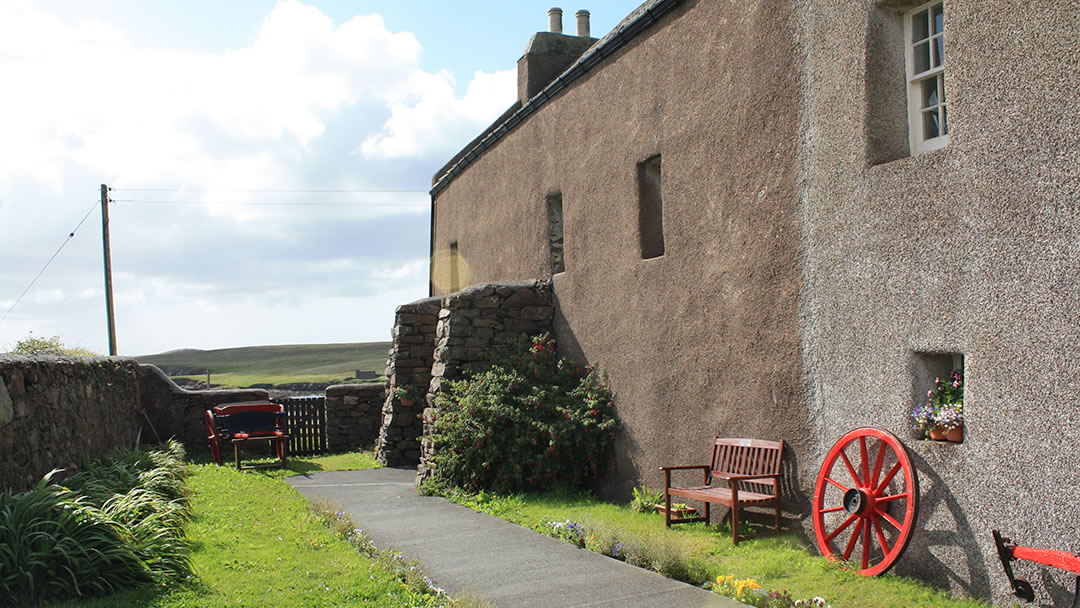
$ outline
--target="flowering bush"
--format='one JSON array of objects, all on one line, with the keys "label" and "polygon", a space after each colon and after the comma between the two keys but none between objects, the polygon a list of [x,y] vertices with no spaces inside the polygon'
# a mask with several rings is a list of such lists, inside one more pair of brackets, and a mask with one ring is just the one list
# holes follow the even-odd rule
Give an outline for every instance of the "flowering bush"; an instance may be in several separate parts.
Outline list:
[{"label": "flowering bush", "polygon": [[945,429],[954,429],[963,424],[963,400],[964,386],[963,373],[958,370],[953,370],[946,379],[936,378],[934,388],[927,391],[927,401],[919,404],[915,408],[913,414],[916,431],[926,430],[936,427],[941,427]]},{"label": "flowering bush", "polygon": [[420,388],[415,386],[398,386],[391,389],[395,397],[400,401],[415,401],[421,398],[422,394]]},{"label": "flowering bush", "polygon": [[617,427],[612,392],[605,386],[596,368],[580,366],[556,355],[554,338],[547,334],[529,340],[524,337],[508,355],[489,368],[461,381],[451,383],[450,392],[440,397],[438,410],[432,420],[435,448],[433,477],[436,484],[475,491],[484,489],[502,493],[545,490],[556,486],[574,488],[599,476],[606,466]]}]

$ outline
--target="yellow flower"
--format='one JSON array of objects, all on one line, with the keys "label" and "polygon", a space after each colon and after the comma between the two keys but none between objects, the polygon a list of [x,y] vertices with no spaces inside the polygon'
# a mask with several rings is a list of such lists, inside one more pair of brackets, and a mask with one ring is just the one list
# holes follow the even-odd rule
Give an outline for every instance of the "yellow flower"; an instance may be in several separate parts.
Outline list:
[{"label": "yellow flower", "polygon": [[736,594],[738,597],[742,597],[745,591],[752,591],[757,589],[761,589],[761,586],[752,579],[746,579],[735,582]]}]

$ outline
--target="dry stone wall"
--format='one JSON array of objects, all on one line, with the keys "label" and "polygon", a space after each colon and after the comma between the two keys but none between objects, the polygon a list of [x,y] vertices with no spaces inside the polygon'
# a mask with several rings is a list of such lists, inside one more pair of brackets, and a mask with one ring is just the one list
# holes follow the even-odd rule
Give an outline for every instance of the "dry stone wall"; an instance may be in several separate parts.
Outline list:
[{"label": "dry stone wall", "polygon": [[134,447],[141,424],[136,377],[138,364],[130,359],[0,356],[0,489],[24,490],[38,482],[44,474],[55,468],[76,469],[83,461],[97,459],[117,447]]},{"label": "dry stone wall", "polygon": [[386,387],[384,383],[364,383],[329,386],[326,390],[326,430],[328,450],[338,452],[373,446],[378,437],[382,418],[381,414],[386,395]]},{"label": "dry stone wall", "polygon": [[505,349],[522,335],[533,335],[552,331],[554,308],[550,281],[525,282],[478,285],[445,297],[425,299],[398,308],[387,374],[391,387],[414,387],[423,397],[420,403],[405,405],[389,391],[383,407],[383,418],[376,455],[381,462],[389,466],[419,466],[420,478],[426,477],[434,447],[429,439],[421,439],[429,434],[428,421],[437,409],[437,394],[448,390],[448,381],[460,379],[467,370],[489,363],[493,354]]},{"label": "dry stone wall", "polygon": [[[393,343],[389,355],[386,372],[388,387],[408,387],[420,394],[427,393],[431,378],[434,349],[434,338],[441,306],[439,298],[421,300],[400,306],[396,310],[395,325],[393,329]],[[382,417],[376,449],[376,458],[386,466],[415,466],[420,460],[420,448],[419,437],[423,429],[421,417],[422,407],[419,403],[403,403],[392,391],[387,390],[382,410]]]},{"label": "dry stone wall", "polygon": [[179,387],[156,366],[143,364],[138,366],[138,398],[152,426],[153,439],[167,440],[171,437],[185,444],[189,452],[196,449],[205,449],[208,430],[204,413],[211,408],[225,403],[249,401],[266,401],[269,393],[263,389],[223,389],[192,391]]}]

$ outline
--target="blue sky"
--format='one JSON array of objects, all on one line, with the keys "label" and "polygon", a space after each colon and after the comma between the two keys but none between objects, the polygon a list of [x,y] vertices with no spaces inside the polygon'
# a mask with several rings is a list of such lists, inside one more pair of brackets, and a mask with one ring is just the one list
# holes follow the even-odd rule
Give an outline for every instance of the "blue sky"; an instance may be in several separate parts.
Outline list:
[{"label": "blue sky", "polygon": [[[432,173],[515,100],[515,64],[531,34],[546,29],[548,2],[439,2],[291,1],[0,0],[0,79],[7,89],[0,101],[0,315],[0,352],[29,334],[63,337],[66,343],[106,353],[99,184],[113,186],[110,220],[118,352],[123,355],[149,354],[179,348],[213,348],[261,344],[387,341],[395,305],[427,296],[428,190]],[[603,0],[564,8],[564,32],[572,33],[577,8],[592,12],[592,36],[601,37],[638,5],[637,1]],[[23,292],[59,248],[59,252],[25,296]]]}]

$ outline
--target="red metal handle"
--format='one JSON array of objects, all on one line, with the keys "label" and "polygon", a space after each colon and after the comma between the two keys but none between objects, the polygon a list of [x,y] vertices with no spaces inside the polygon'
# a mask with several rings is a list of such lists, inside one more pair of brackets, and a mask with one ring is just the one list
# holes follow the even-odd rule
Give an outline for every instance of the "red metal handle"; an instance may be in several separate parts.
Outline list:
[{"label": "red metal handle", "polygon": [[1080,574],[1080,556],[1060,551],[1019,546],[1012,546],[1011,552],[1014,559],[1020,559],[1030,561]]}]

